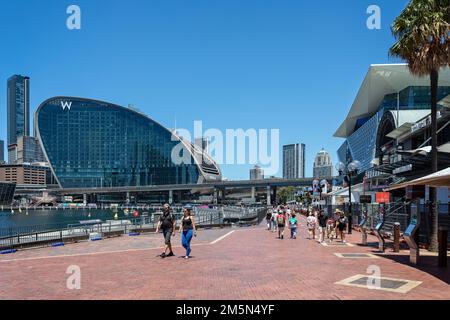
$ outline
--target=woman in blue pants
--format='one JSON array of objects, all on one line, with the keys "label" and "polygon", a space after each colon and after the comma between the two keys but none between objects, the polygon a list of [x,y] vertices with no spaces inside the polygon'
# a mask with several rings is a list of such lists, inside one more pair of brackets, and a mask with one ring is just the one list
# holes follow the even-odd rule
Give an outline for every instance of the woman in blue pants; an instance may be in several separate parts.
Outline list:
[{"label": "woman in blue pants", "polygon": [[191,215],[192,206],[187,205],[183,209],[183,216],[179,231],[181,235],[182,246],[186,249],[186,252],[185,259],[189,259],[191,251],[190,244],[191,241],[193,236],[196,236],[196,231],[195,220]]}]

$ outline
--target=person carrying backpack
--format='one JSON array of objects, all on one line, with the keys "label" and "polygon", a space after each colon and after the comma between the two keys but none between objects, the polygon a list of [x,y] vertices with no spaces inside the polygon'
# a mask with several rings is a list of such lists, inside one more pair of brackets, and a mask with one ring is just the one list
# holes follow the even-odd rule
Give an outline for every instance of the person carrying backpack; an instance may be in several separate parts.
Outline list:
[{"label": "person carrying backpack", "polygon": [[283,239],[284,237],[284,230],[286,222],[286,217],[281,209],[280,212],[278,214],[276,220],[277,218],[278,233],[278,237],[279,239]]},{"label": "person carrying backpack", "polygon": [[[171,242],[171,236],[175,236],[175,230],[176,220],[172,213],[171,214],[171,209],[169,204],[165,204],[163,208],[163,213],[160,218],[156,230],[157,234],[161,228],[162,229],[165,241],[165,251],[159,256],[162,258],[174,256],[172,249]],[[167,254],[167,250],[170,252]]]}]

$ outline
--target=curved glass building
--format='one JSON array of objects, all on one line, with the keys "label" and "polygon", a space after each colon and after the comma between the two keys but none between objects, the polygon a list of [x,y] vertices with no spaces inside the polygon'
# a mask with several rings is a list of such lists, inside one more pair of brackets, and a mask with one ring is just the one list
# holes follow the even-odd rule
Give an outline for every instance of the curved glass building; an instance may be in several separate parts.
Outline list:
[{"label": "curved glass building", "polygon": [[140,186],[178,184],[193,184],[221,180],[221,173],[219,168],[210,157],[199,148],[181,138],[153,120],[137,111],[110,103],[89,99],[69,97],[54,97],[43,102],[38,108],[35,115],[36,134],[46,158],[60,187],[73,188]]}]

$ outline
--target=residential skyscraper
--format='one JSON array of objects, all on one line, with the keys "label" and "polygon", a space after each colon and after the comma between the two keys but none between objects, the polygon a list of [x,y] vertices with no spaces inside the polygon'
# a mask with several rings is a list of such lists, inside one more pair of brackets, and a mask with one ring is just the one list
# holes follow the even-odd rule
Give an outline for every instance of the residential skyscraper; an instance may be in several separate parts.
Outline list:
[{"label": "residential skyscraper", "polygon": [[14,75],[7,80],[7,146],[17,144],[17,138],[21,136],[29,136],[30,132],[29,123],[30,123],[29,112],[29,77],[18,75]]},{"label": "residential skyscraper", "polygon": [[316,155],[313,167],[313,178],[321,179],[322,178],[327,178],[332,177],[333,171],[333,167],[331,159],[329,153],[322,148],[322,150]]},{"label": "residential skyscraper", "polygon": [[0,140],[0,162],[1,164],[4,160],[4,141],[2,140]]},{"label": "residential skyscraper", "polygon": [[301,143],[296,144],[284,145],[283,148],[283,178],[290,179],[305,178],[305,144]]}]

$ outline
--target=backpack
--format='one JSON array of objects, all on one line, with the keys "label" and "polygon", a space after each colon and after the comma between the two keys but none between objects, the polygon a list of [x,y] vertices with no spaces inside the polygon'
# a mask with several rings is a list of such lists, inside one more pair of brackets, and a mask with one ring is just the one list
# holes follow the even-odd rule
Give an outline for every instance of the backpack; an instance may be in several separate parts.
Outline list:
[{"label": "backpack", "polygon": [[284,224],[284,217],[282,215],[278,215],[277,220],[278,224]]}]

